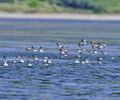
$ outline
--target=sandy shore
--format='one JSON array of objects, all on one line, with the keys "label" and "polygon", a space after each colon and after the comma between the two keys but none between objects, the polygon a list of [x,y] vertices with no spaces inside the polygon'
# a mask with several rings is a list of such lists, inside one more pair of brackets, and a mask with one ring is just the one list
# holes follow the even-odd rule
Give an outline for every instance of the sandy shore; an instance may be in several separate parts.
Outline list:
[{"label": "sandy shore", "polygon": [[58,19],[73,20],[105,20],[110,21],[108,20],[112,21],[110,20],[120,21],[120,15],[113,15],[99,14],[101,15],[97,14],[74,14],[68,13],[70,14],[63,14],[65,13],[61,14],[55,14],[57,13],[49,14],[45,14],[41,13],[43,14],[38,13],[40,14],[36,13],[32,14],[18,13],[6,13],[0,12],[0,18],[21,18],[36,19]]}]

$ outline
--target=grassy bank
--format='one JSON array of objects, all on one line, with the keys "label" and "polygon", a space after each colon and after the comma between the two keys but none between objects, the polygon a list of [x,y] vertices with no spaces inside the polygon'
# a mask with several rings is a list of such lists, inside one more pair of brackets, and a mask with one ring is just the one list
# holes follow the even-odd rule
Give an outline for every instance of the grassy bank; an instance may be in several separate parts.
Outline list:
[{"label": "grassy bank", "polygon": [[4,1],[4,2],[0,2],[0,11],[7,12],[20,12],[31,13],[35,12],[46,13],[51,13],[55,12],[59,13],[66,12],[83,13],[113,13],[111,14],[116,13],[120,13],[120,0],[8,0],[5,2],[5,0]]}]

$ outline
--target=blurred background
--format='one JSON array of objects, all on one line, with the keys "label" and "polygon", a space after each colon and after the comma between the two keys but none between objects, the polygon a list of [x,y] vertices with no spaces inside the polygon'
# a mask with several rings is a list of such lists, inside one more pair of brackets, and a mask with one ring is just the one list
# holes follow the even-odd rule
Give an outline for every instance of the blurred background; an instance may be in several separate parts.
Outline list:
[{"label": "blurred background", "polygon": [[34,13],[38,12],[43,13],[61,13],[65,12],[69,13],[73,12],[71,13],[104,13],[113,14],[117,13],[116,14],[120,13],[120,0],[0,0],[0,11],[3,12],[18,12],[31,13],[35,12]]}]

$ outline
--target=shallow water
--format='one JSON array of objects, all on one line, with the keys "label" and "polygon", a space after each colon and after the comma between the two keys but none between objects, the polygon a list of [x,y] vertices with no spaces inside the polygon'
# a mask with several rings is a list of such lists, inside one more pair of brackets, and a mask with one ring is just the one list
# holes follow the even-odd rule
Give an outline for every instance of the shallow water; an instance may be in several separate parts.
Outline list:
[{"label": "shallow water", "polygon": [[[112,21],[106,22],[108,21],[80,21],[72,20],[74,21],[66,20],[55,20],[25,19],[0,19],[0,60],[2,60],[2,55],[6,55],[8,60],[14,60],[16,55],[21,55],[25,57],[25,59],[32,59],[33,54],[41,58],[41,59],[46,56],[50,56],[53,62],[53,64],[47,67],[46,67],[40,62],[32,67],[28,67],[24,64],[18,64],[14,67],[12,66],[6,67],[0,66],[0,100],[59,100],[119,100],[120,96],[120,32],[120,22]],[[109,54],[105,55],[99,55],[105,59],[101,65],[97,64],[96,59],[95,59],[98,55],[94,55],[87,51],[84,55],[89,57],[92,62],[91,64],[75,64],[75,57],[77,53],[76,51],[78,48],[76,43],[82,38],[86,38],[89,41],[93,39],[108,44],[108,45],[104,50]],[[69,56],[64,59],[60,59],[58,55],[57,49],[55,43],[59,42],[68,46],[69,52]],[[45,53],[33,53],[35,52],[28,53],[23,49],[30,46],[34,45],[37,48],[42,45],[45,50]],[[90,51],[89,44],[86,48]],[[112,61],[112,56],[116,58]]]}]

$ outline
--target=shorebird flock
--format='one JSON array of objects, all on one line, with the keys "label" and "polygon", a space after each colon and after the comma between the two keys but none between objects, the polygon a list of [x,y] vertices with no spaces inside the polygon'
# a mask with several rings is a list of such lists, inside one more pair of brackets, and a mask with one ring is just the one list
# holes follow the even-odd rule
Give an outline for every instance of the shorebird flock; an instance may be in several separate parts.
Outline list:
[{"label": "shorebird flock", "polygon": [[[76,50],[76,55],[72,58],[72,62],[75,64],[90,64],[92,63],[91,58],[89,55],[88,58],[85,54],[87,51],[88,53],[88,49],[86,49],[86,46],[89,46],[89,53],[91,55],[98,55],[100,56],[96,56],[95,61],[96,64],[102,64],[103,59],[104,61],[103,55],[106,55],[107,53],[104,49],[107,45],[100,42],[94,41],[95,40],[91,41],[88,41],[84,39],[81,39],[79,43],[75,45],[79,48],[77,49]],[[7,66],[5,67],[12,66],[16,66],[18,64],[25,64],[27,66],[31,67],[35,65],[41,64],[45,66],[48,66],[54,64],[54,59],[50,59],[52,58],[48,55],[48,56],[41,57],[43,58],[39,57],[38,57],[34,55],[33,54],[32,59],[28,58],[27,59],[23,56],[19,55],[15,57],[15,59],[10,60],[9,57],[3,56],[2,59],[0,66]],[[58,57],[60,59],[67,59],[71,54],[69,52],[69,48],[66,46],[62,44],[58,43],[56,43],[57,58]],[[40,53],[45,53],[45,51],[43,47],[40,47],[37,49],[36,50],[34,46],[30,46],[32,47],[26,48],[24,49],[26,53],[30,54],[34,52],[34,53],[36,52],[42,54]],[[115,59],[113,56],[112,59]],[[56,57],[55,59],[57,59]]]}]

